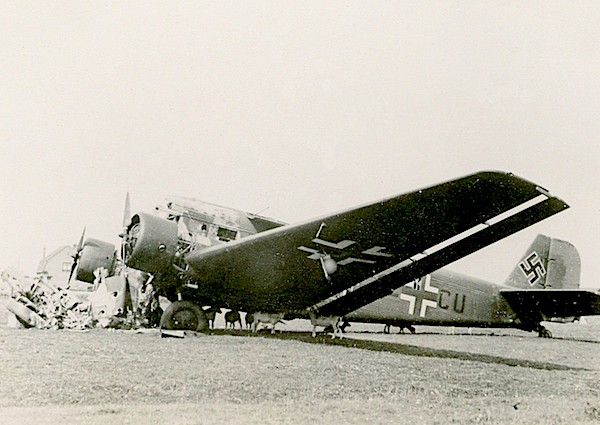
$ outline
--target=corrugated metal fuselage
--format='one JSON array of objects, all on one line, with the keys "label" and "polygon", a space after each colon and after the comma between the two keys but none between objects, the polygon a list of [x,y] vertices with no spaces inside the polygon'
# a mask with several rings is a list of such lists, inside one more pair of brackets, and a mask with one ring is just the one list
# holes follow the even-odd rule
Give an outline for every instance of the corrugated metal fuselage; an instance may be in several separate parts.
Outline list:
[{"label": "corrugated metal fuselage", "polygon": [[399,288],[390,295],[369,304],[347,315],[348,321],[383,323],[397,326],[420,325],[458,326],[501,327],[515,326],[516,315],[499,292],[503,287],[492,283],[446,270],[439,270],[433,273]]}]

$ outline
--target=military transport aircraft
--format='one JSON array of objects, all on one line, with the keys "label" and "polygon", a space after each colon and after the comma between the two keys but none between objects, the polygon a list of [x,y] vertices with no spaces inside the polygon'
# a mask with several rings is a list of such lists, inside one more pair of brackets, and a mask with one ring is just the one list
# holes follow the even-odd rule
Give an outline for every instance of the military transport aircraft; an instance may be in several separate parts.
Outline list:
[{"label": "military transport aircraft", "polygon": [[497,328],[512,327],[527,331],[537,331],[541,337],[552,337],[551,333],[541,325],[542,321],[570,322],[581,316],[600,315],[600,293],[579,289],[580,267],[579,253],[571,243],[542,235],[538,235],[502,286],[443,269],[436,271],[397,289],[391,294],[346,315],[346,321],[353,322],[385,323],[387,329],[391,326],[399,326],[401,331],[406,328],[415,333],[414,325],[481,327]]},{"label": "military transport aircraft", "polygon": [[[538,185],[508,173],[482,172],[292,225],[235,210],[184,198],[173,199],[157,214],[139,213],[133,216],[123,236],[124,261],[127,266],[152,274],[154,287],[173,302],[163,315],[164,328],[204,330],[207,326],[206,317],[199,306],[208,305],[243,311],[306,315],[309,310],[324,316],[344,315],[391,293],[396,288],[565,209],[569,206]],[[78,276],[91,273],[99,266],[110,267],[114,260],[95,240],[96,248],[86,250],[85,243],[79,257]]]}]

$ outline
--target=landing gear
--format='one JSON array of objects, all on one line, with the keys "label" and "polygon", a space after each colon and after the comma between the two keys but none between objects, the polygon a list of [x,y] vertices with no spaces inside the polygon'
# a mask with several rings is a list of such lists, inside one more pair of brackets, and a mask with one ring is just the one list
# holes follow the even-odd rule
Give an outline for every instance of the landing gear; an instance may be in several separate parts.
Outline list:
[{"label": "landing gear", "polygon": [[198,305],[190,301],[175,301],[166,309],[162,315],[160,322],[160,328],[167,330],[187,330],[199,332],[203,332],[209,330],[208,321],[204,312]]},{"label": "landing gear", "polygon": [[[416,332],[415,328],[413,326],[409,325],[405,327],[411,334],[415,334]],[[401,332],[404,333],[404,328],[403,329],[402,327]]]},{"label": "landing gear", "polygon": [[552,333],[544,327],[540,325],[538,328],[538,333],[539,337],[544,338],[552,338]]}]

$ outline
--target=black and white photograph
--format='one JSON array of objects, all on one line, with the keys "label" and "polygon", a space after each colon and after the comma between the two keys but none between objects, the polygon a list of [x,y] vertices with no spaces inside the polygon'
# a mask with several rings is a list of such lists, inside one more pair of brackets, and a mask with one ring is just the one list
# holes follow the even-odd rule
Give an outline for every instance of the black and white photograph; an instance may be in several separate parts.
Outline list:
[{"label": "black and white photograph", "polygon": [[0,425],[79,425],[483,424],[600,424],[600,3],[586,0],[564,1],[310,1],[68,1],[8,0],[1,3],[0,24],[0,337]]}]

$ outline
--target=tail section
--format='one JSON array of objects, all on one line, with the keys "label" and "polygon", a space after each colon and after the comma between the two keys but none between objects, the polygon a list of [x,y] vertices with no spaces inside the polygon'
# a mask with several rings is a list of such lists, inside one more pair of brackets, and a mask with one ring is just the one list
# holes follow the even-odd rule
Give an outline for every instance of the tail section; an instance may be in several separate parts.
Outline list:
[{"label": "tail section", "polygon": [[579,253],[575,247],[568,242],[542,235],[538,235],[504,283],[507,286],[524,289],[572,289],[579,288],[580,271],[581,265]]}]

